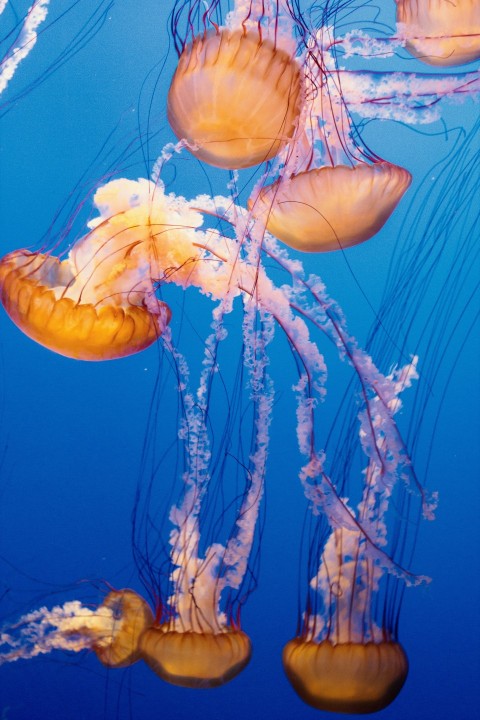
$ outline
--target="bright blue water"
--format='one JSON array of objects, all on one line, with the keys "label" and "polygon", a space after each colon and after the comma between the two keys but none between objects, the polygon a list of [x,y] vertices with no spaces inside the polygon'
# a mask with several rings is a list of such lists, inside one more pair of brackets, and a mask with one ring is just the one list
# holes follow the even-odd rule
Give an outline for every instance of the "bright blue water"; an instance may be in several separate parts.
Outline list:
[{"label": "bright blue water", "polygon": [[[116,586],[130,585],[141,591],[131,554],[130,515],[158,359],[155,348],[123,361],[100,364],[79,363],[55,355],[28,340],[0,313],[2,472],[0,499],[1,613],[10,620],[24,611],[80,595],[95,603],[102,595],[84,580],[105,579]],[[93,655],[71,656],[57,654],[0,668],[0,716],[6,720],[155,719],[305,720],[322,715],[301,703],[285,679],[281,665],[281,648],[295,632],[300,533],[305,504],[296,476],[299,464],[293,434],[293,407],[287,397],[295,375],[287,347],[279,341],[271,372],[281,393],[274,423],[267,487],[267,510],[258,587],[246,607],[241,621],[254,642],[254,656],[248,668],[228,686],[209,691],[184,690],[163,683],[141,663],[126,671],[106,672]],[[150,160],[173,136],[166,122],[164,100],[175,59],[172,51],[163,70],[157,64],[167,51],[166,12],[161,2],[145,1],[115,3],[101,32],[80,52],[37,89],[17,101],[0,121],[0,252],[37,243],[84,172],[88,184],[106,170],[105,152],[95,159],[110,131],[118,127],[108,144],[120,153],[135,136],[137,117],[144,124],[152,90],[151,76],[142,95],[140,89],[150,70],[161,79],[152,108],[151,128],[158,132],[149,149]],[[410,672],[403,692],[381,717],[418,720],[473,720],[478,710],[479,633],[478,620],[479,404],[478,364],[479,336],[470,333],[458,359],[457,352],[468,331],[463,326],[441,364],[446,369],[438,388],[447,387],[442,414],[436,429],[427,486],[441,493],[436,522],[422,525],[413,568],[434,578],[430,585],[406,591],[399,635],[410,659]],[[321,274],[332,296],[345,308],[351,331],[362,340],[374,319],[372,309],[378,306],[393,248],[403,240],[400,228],[409,203],[405,201],[381,233],[370,242],[348,252],[348,260],[337,254],[307,260],[311,270]],[[417,192],[420,180],[451,148],[440,123],[425,129],[427,136],[393,123],[377,123],[366,131],[373,150],[407,167],[415,175],[410,197]],[[40,73],[59,48],[70,43],[85,14],[75,11],[43,37],[18,72],[9,96]],[[192,160],[187,173],[181,173],[174,190],[189,195],[208,190],[204,174]],[[479,108],[470,102],[444,110],[447,127],[472,126]],[[128,177],[146,176],[148,170],[137,153],[129,164]],[[433,428],[429,419],[418,460],[421,466]],[[342,388],[332,367],[328,394],[334,397]],[[207,170],[218,191],[224,187],[224,175]],[[463,237],[450,237],[452,256]],[[472,284],[460,289],[466,304]],[[173,328],[178,327],[178,308],[174,308]]]}]

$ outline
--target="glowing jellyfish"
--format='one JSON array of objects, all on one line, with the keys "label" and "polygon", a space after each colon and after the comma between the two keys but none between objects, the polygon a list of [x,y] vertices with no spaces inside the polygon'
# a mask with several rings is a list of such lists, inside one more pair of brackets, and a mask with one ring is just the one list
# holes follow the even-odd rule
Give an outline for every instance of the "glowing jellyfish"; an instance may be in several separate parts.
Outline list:
[{"label": "glowing jellyfish", "polygon": [[[284,669],[293,686],[303,700],[316,708],[335,712],[366,713],[381,710],[393,701],[403,686],[408,670],[407,657],[396,636],[395,602],[387,589],[400,580],[411,586],[425,580],[406,571],[400,564],[398,545],[391,545],[386,520],[391,499],[398,498],[397,482],[410,482],[410,495],[415,496],[414,476],[408,479],[409,459],[397,439],[387,437],[391,431],[385,410],[394,415],[401,407],[399,396],[417,377],[415,359],[412,364],[384,379],[382,392],[359,413],[361,446],[369,460],[364,476],[363,491],[350,527],[332,518],[329,529],[323,528],[319,570],[310,581],[310,599],[299,634],[285,646],[283,654]],[[429,500],[418,486],[415,491],[422,503],[424,515],[431,520],[436,497]],[[381,557],[381,553],[390,544],[389,556]],[[406,539],[399,543],[404,552]]]},{"label": "glowing jellyfish", "polygon": [[399,35],[403,38],[410,53],[429,65],[440,66],[452,66],[470,63],[480,58],[480,7],[477,0],[456,0],[452,3],[448,0],[397,0],[397,19]]},{"label": "glowing jellyfish", "polygon": [[30,659],[55,650],[78,652],[88,649],[94,650],[101,662],[108,667],[123,667],[132,664],[140,659],[139,646],[139,639],[144,631],[153,623],[153,616],[147,603],[136,593],[127,589],[110,592],[99,606],[93,610],[77,601],[70,601],[61,606],[57,606],[49,610],[45,607],[25,615],[7,629],[3,627],[0,636],[0,665],[6,662],[12,662],[22,659]]},{"label": "glowing jellyfish", "polygon": [[[202,161],[224,168],[244,168],[264,162],[275,156],[292,137],[300,112],[302,93],[302,73],[288,47],[284,49],[274,4],[253,1],[237,0],[234,11],[228,15],[226,25],[220,27],[213,21],[214,3],[203,15],[204,26],[199,34],[188,40],[180,40],[178,25],[175,31],[177,48],[180,54],[179,62],[169,90],[167,107],[168,119],[177,137],[186,141],[191,152]],[[199,9],[190,7],[188,11],[189,22]],[[174,16],[178,24],[182,8]]]}]

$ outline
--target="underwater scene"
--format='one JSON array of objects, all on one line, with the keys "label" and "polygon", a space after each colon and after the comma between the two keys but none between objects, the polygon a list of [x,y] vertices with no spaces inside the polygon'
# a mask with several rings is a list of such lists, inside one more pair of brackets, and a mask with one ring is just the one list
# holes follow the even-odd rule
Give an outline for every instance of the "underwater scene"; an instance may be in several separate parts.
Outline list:
[{"label": "underwater scene", "polygon": [[394,720],[473,720],[478,715],[480,664],[479,580],[480,296],[480,2],[473,0],[0,0],[0,720],[215,720],[307,720],[364,715]]}]

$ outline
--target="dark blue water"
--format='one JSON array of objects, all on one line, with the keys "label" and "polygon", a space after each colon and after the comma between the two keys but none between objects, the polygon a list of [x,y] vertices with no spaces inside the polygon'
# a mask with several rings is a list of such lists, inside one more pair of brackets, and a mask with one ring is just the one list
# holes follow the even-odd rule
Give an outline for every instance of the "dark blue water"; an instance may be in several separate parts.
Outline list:
[{"label": "dark blue water", "polygon": [[[8,622],[28,610],[78,597],[98,604],[105,590],[100,581],[143,591],[132,557],[131,518],[145,437],[152,437],[147,419],[160,360],[156,346],[128,359],[107,363],[84,363],[57,356],[23,336],[2,311],[0,315],[1,406],[0,557],[0,614]],[[116,2],[98,33],[48,78],[45,70],[74,39],[96,7],[96,0],[87,0],[46,32],[12,81],[0,125],[0,253],[54,239],[59,225],[51,226],[58,208],[72,209],[85,192],[117,162],[127,178],[146,177],[163,144],[175,140],[165,116],[165,97],[176,60],[166,29],[169,2]],[[286,341],[275,340],[271,370],[277,390],[268,473],[266,510],[257,587],[243,610],[242,625],[253,640],[254,652],[249,667],[227,686],[209,691],[186,690],[165,684],[140,662],[128,670],[106,671],[89,652],[76,656],[57,653],[0,667],[0,717],[5,720],[158,719],[300,720],[323,716],[300,701],[285,678],[281,664],[281,648],[295,633],[300,555],[300,538],[306,503],[297,478],[300,461],[296,450],[294,404],[289,395],[296,373]],[[479,632],[478,613],[479,489],[479,335],[471,327],[479,302],[470,298],[479,268],[473,241],[450,297],[445,297],[440,279],[425,289],[457,330],[436,359],[433,396],[423,412],[427,414],[415,455],[422,478],[441,497],[436,520],[420,527],[413,569],[432,578],[432,583],[405,591],[399,636],[411,663],[405,689],[381,717],[422,720],[473,720],[478,714]],[[443,214],[442,196],[425,194],[420,182],[438,177],[437,163],[456,151],[459,127],[469,132],[477,119],[478,105],[467,99],[464,104],[441,106],[442,121],[413,129],[396,122],[374,122],[365,129],[365,139],[377,153],[408,168],[415,178],[409,194],[382,231],[367,243],[341,254],[307,258],[306,267],[321,275],[330,293],[345,310],[351,332],[363,343],[381,305],[391,258],[401,256],[403,244],[416,242],[409,212],[416,195],[432,205],[419,216],[419,236],[432,228],[432,216]],[[184,155],[165,179],[177,193],[190,197],[200,192],[226,192],[227,173],[202,167]],[[203,349],[192,328],[206,323],[203,306],[190,292],[185,309],[174,295],[172,331],[182,333],[182,349],[196,368]],[[476,211],[472,197],[469,221],[453,223],[443,262],[454,264]],[[340,397],[346,378],[336,357],[325,348],[330,365],[328,397]],[[421,339],[429,318],[420,308],[411,333],[411,352],[422,351]],[[420,303],[414,276],[400,303]],[[176,420],[160,403],[159,431]],[[168,492],[171,481],[167,475],[156,483],[157,492]],[[21,97],[16,96],[36,78],[44,82]],[[408,403],[400,422],[406,433],[410,423]],[[469,141],[471,157],[480,150],[478,136]],[[136,140],[148,125],[152,137],[140,144]],[[445,175],[456,180],[460,196],[464,185],[450,168]],[[467,172],[478,185],[478,165]],[[238,360],[238,345],[232,342],[232,363]],[[325,409],[325,436],[333,411]],[[411,59],[401,69],[421,69]],[[428,477],[422,477],[429,457]]]}]

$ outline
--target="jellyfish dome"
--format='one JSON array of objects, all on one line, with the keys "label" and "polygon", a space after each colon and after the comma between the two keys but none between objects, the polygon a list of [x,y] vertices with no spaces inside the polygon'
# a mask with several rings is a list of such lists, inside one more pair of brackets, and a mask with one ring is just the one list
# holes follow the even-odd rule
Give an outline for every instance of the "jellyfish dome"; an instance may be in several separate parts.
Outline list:
[{"label": "jellyfish dome", "polygon": [[455,66],[472,62],[480,58],[480,6],[477,0],[456,0],[452,2],[448,0],[397,0],[397,22],[399,26],[399,33],[406,38],[406,47],[410,53],[427,64],[437,66]]},{"label": "jellyfish dome", "polygon": [[133,591],[126,589],[121,590],[112,590],[99,607],[100,613],[102,609],[111,610],[113,628],[111,634],[98,640],[93,643],[93,648],[99,660],[106,666],[116,668],[129,666],[141,658],[141,652],[139,642],[142,635],[154,622],[153,614],[147,602],[139,595]]},{"label": "jellyfish dome", "polygon": [[222,685],[229,681],[239,674],[248,663],[251,656],[251,643],[249,637],[242,631],[229,628],[220,633],[206,632],[180,632],[169,629],[168,625],[155,625],[147,630],[141,637],[140,648],[143,659],[156,674],[169,683],[185,687],[206,688]]},{"label": "jellyfish dome", "polygon": [[[250,167],[264,162],[276,156],[292,138],[300,114],[303,91],[301,68],[295,58],[295,44],[292,40],[290,24],[288,33],[282,32],[286,18],[280,15],[278,3],[236,0],[221,26],[214,22],[209,11],[200,10],[200,2],[194,0],[195,13],[190,9],[186,23],[189,32],[183,38],[175,36],[179,60],[168,94],[167,112],[170,125],[178,138],[185,141],[189,149],[198,159],[221,168],[234,169]],[[204,19],[196,32],[193,28],[192,18],[197,14]],[[177,11],[176,17],[185,12],[186,4]]]},{"label": "jellyfish dome", "polygon": [[283,662],[286,674],[299,696],[307,703],[318,709],[333,712],[361,714],[375,712],[384,708],[397,696],[404,684],[408,670],[408,661],[402,646],[397,642],[367,643],[352,643],[334,644],[329,641],[318,643],[295,638],[286,645],[283,652]]},{"label": "jellyfish dome", "polygon": [[254,201],[250,200],[249,207],[257,218],[264,218],[269,231],[291,248],[307,252],[322,252],[340,249],[356,245],[370,238],[382,228],[411,183],[411,174],[406,170],[387,161],[370,164],[323,166],[282,179],[262,189]]}]

